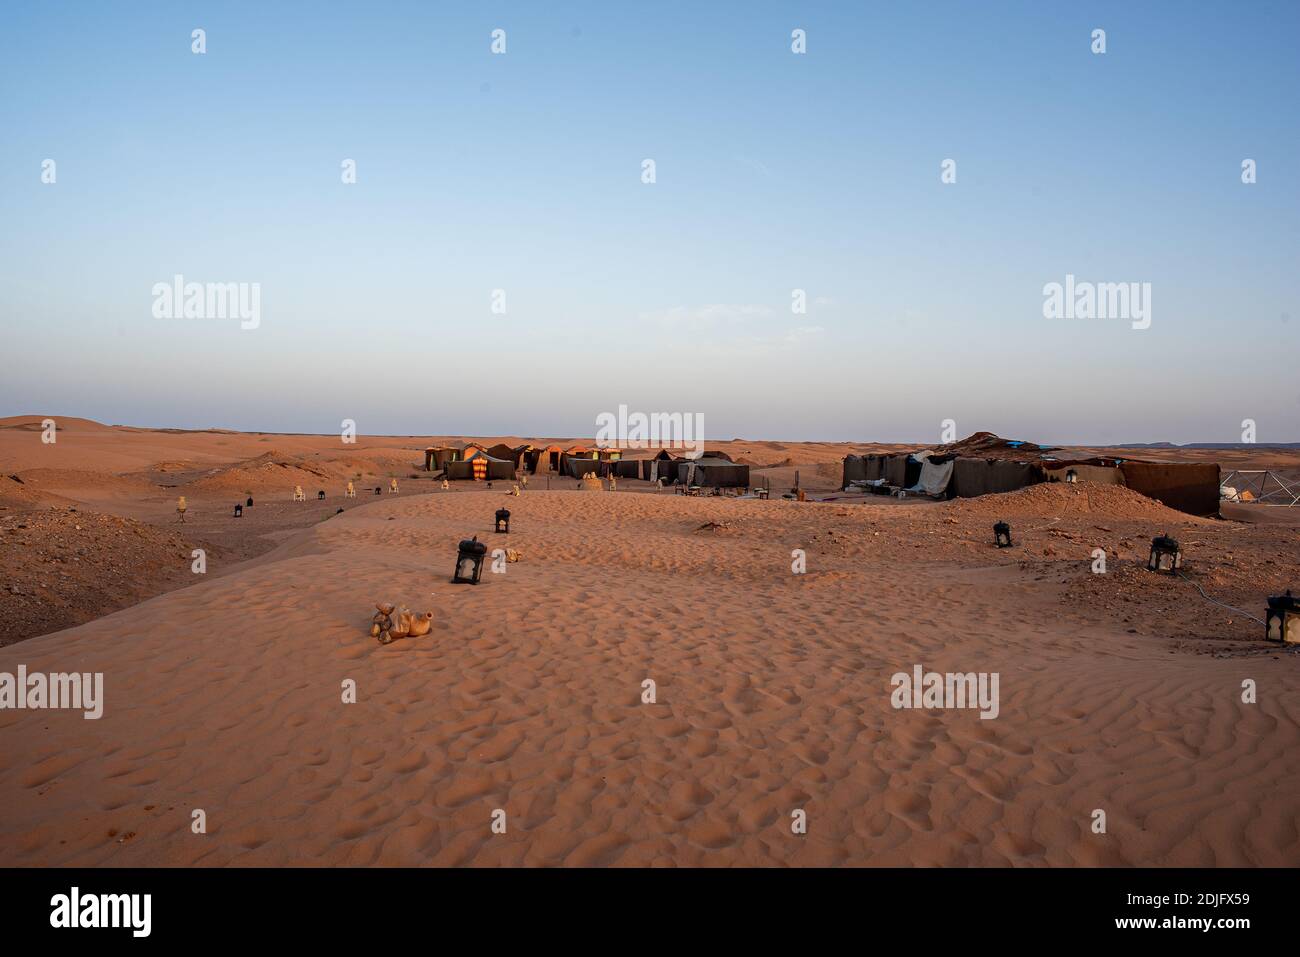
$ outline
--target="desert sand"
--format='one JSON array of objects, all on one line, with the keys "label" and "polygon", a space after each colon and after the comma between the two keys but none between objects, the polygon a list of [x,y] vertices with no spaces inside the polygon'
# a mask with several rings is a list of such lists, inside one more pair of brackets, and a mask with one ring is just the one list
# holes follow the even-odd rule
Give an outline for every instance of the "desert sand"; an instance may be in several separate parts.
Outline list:
[{"label": "desert sand", "polygon": [[[12,643],[0,649],[0,670],[103,672],[104,717],[86,721],[78,711],[0,710],[0,865],[655,865],[1300,865],[1300,654],[1261,640],[1262,626],[1199,595],[1192,583],[1141,569],[1151,536],[1167,531],[1183,541],[1189,577],[1213,598],[1260,617],[1265,596],[1300,584],[1300,525],[1190,518],[1121,488],[1054,485],[944,504],[836,495],[841,456],[870,446],[736,441],[719,446],[783,489],[794,473],[825,502],[682,497],[623,482],[617,492],[577,491],[572,480],[534,481],[520,497],[463,482],[446,492],[417,472],[423,447],[445,437],[358,439],[153,431],[66,420],[53,447],[28,418],[0,420],[0,603]],[[994,720],[969,710],[898,710],[891,703],[891,676],[919,665],[932,672],[998,672],[1001,709]],[[525,556],[473,588],[449,584],[457,541],[472,535]],[[433,634],[380,646],[367,632],[375,601],[435,611]],[[1296,452],[1200,453],[1160,450],[1144,457],[1196,456],[1294,469]],[[1016,547],[992,548],[991,523],[1011,522]],[[510,535],[492,535],[493,511],[512,510]],[[190,572],[193,547],[208,550],[207,574]],[[234,521],[229,508],[251,492],[258,504]],[[1107,549],[1107,574],[1091,573],[1093,548]],[[806,552],[807,573],[791,573],[793,549]],[[392,476],[402,481],[400,494],[372,494]],[[185,525],[174,521],[178,494],[190,502]],[[357,474],[358,499],[344,501],[341,486]],[[791,833],[796,810],[806,812],[807,833]],[[1257,703],[1241,701],[1247,678],[1258,686]],[[1095,810],[1105,810],[1106,834],[1092,832]],[[193,811],[206,815],[206,834],[192,832]],[[355,682],[356,703],[343,703],[344,683]],[[290,501],[296,483],[310,501]]]}]

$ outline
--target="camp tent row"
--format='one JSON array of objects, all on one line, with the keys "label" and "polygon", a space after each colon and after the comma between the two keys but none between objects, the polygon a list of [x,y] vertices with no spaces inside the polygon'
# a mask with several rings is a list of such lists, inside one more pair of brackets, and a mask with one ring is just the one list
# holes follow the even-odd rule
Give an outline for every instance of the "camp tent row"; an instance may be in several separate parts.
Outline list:
[{"label": "camp tent row", "polygon": [[431,446],[425,450],[425,467],[427,471],[443,472],[448,479],[514,479],[519,471],[578,479],[592,473],[601,478],[613,477],[710,487],[748,487],[750,466],[735,463],[725,453],[717,452],[680,456],[675,456],[665,449],[615,449],[576,445],[566,448],[557,445],[509,447],[503,444],[487,447],[472,443],[459,448]]},{"label": "camp tent row", "polygon": [[729,456],[720,452],[675,456],[665,449],[610,450],[581,448],[567,452],[561,459],[561,474],[576,478],[593,472],[603,479],[610,476],[700,487],[749,487],[749,466],[733,462]]},{"label": "camp tent row", "polygon": [[890,454],[849,455],[844,459],[842,487],[887,494],[899,491],[938,498],[970,497],[1012,491],[1037,483],[1062,481],[1123,485],[1179,511],[1200,516],[1217,514],[1219,505],[1219,468],[1213,463],[1162,463],[1103,457],[1061,459],[1051,453],[1057,450],[1027,442],[1004,440],[990,433],[977,433],[967,439],[931,450]]}]

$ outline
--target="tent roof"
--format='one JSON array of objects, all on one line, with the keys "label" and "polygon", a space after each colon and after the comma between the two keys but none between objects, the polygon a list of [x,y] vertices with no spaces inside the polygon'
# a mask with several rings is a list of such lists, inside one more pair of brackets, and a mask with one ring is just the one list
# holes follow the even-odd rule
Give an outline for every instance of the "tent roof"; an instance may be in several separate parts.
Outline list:
[{"label": "tent roof", "polygon": [[937,446],[933,451],[938,455],[955,455],[976,458],[1028,461],[1040,458],[1042,453],[1051,451],[1053,447],[1040,445],[1031,442],[1005,439],[990,432],[983,431],[974,433],[966,438],[946,445]]},{"label": "tent roof", "polygon": [[468,452],[463,456],[463,461],[470,461],[481,458],[490,461],[502,461],[513,465],[513,458],[509,458],[503,459],[497,456],[493,456],[483,449],[471,446],[466,448],[473,450]]}]

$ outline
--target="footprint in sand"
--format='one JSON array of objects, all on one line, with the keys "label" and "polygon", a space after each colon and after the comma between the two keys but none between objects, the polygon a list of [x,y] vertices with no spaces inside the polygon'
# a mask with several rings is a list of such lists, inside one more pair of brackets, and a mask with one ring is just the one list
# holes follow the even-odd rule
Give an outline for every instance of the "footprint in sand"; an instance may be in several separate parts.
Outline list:
[{"label": "footprint in sand", "polygon": [[927,798],[913,791],[894,790],[886,793],[884,803],[887,810],[915,830],[928,832],[933,830],[933,824],[930,817],[931,804]]},{"label": "footprint in sand", "polygon": [[733,845],[737,840],[737,829],[733,826],[729,825],[722,821],[714,819],[706,819],[693,826],[687,833],[688,840],[710,850],[718,850]]},{"label": "footprint in sand", "polygon": [[614,864],[631,842],[625,835],[616,833],[606,833],[586,840],[565,857],[564,862],[566,866],[588,867],[604,867]]},{"label": "footprint in sand", "polygon": [[1011,790],[1009,783],[993,770],[976,771],[964,766],[957,766],[951,769],[955,775],[961,778],[976,792],[997,803],[1005,803]]},{"label": "footprint in sand", "polygon": [[493,787],[493,779],[488,775],[460,771],[450,785],[437,794],[435,801],[438,806],[456,808],[478,799],[490,792]]}]

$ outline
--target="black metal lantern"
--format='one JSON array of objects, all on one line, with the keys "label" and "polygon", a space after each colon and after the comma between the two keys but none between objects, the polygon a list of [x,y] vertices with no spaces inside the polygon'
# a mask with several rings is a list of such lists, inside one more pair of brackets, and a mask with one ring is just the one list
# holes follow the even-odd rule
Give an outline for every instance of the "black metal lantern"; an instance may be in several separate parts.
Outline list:
[{"label": "black metal lantern", "polygon": [[1006,522],[1000,521],[994,525],[995,544],[999,548],[1011,547],[1012,543],[1010,526]]},{"label": "black metal lantern", "polygon": [[326,496],[324,490],[318,490],[318,500],[324,500]]},{"label": "black metal lantern", "polygon": [[1289,588],[1284,596],[1267,598],[1268,609],[1266,615],[1266,639],[1283,643],[1300,644],[1300,601],[1293,597]]},{"label": "black metal lantern", "polygon": [[382,494],[381,489],[380,487],[375,487],[374,492],[375,495],[380,495]]},{"label": "black metal lantern", "polygon": [[1179,542],[1166,534],[1152,538],[1151,548],[1148,563],[1148,569],[1154,572],[1165,572],[1172,575],[1182,567],[1182,557]]},{"label": "black metal lantern", "polygon": [[234,507],[233,517],[237,518],[242,517],[242,511],[244,507],[237,503]]},{"label": "black metal lantern", "polygon": [[481,569],[487,547],[474,536],[471,540],[463,540],[459,542],[457,562],[452,582],[460,584],[478,584],[481,576]]},{"label": "black metal lantern", "polygon": [[253,498],[249,497],[246,502],[246,507],[253,507],[254,503]]},{"label": "black metal lantern", "polygon": [[504,508],[496,511],[495,516],[495,533],[509,533],[510,511]]}]

